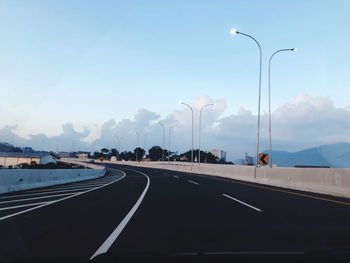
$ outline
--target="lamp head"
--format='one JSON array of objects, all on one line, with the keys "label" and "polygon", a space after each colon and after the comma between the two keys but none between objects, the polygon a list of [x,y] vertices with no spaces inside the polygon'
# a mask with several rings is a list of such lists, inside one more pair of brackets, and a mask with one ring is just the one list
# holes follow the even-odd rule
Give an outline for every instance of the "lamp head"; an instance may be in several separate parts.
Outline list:
[{"label": "lamp head", "polygon": [[230,31],[231,35],[234,35],[239,33],[236,29],[232,28]]},{"label": "lamp head", "polygon": [[292,48],[291,51],[298,51],[300,49],[296,48]]}]

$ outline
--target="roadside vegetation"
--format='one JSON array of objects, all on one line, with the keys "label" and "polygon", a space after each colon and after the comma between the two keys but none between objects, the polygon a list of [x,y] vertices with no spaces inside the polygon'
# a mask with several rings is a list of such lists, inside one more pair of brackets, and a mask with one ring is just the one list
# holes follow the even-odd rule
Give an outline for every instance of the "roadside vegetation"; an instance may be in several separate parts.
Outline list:
[{"label": "roadside vegetation", "polygon": [[[92,155],[92,159],[100,159],[101,157],[104,159],[109,160],[113,157],[118,160],[131,161],[136,161],[136,159],[142,161],[161,161],[163,154],[163,149],[159,146],[154,146],[149,149],[147,155],[145,150],[139,147],[134,149],[134,151],[126,151],[120,152],[114,148],[110,150],[106,148],[102,148],[100,152],[96,152]],[[164,148],[164,161],[191,162],[191,149],[185,152],[180,154],[177,152],[171,152]],[[201,163],[226,164],[234,164],[231,162],[227,162],[220,160],[210,152],[200,151],[200,159]],[[198,161],[198,149],[194,149],[193,154],[194,161]]]},{"label": "roadside vegetation", "polygon": [[[22,163],[11,168],[15,169],[85,169],[86,167],[76,164],[74,164],[66,163],[58,161],[57,163],[39,164],[38,164],[35,162],[30,163],[32,164]],[[10,166],[9,169],[11,169]]]}]

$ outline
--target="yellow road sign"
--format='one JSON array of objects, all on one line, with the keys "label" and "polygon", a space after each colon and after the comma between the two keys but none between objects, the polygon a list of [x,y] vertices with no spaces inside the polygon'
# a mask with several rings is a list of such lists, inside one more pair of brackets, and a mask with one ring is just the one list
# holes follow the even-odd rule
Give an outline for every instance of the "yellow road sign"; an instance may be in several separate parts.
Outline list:
[{"label": "yellow road sign", "polygon": [[99,160],[102,162],[104,161],[104,158],[102,157],[101,156]]},{"label": "yellow road sign", "polygon": [[260,165],[267,165],[268,163],[268,154],[261,154],[263,153],[259,154],[259,161]]}]

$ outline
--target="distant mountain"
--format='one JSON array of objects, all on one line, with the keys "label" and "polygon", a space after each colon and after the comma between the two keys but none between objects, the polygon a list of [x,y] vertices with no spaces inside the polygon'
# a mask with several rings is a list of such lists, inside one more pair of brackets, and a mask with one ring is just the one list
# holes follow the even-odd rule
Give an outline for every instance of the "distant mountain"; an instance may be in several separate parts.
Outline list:
[{"label": "distant mountain", "polygon": [[243,163],[244,159],[238,159],[233,162],[233,163],[237,165],[241,165]]},{"label": "distant mountain", "polygon": [[[294,167],[295,165],[314,166],[328,166],[334,168],[350,168],[350,143],[338,143],[334,144],[324,145],[292,153],[283,151],[272,151],[272,155],[273,163],[281,167]],[[268,151],[264,151],[264,153],[268,153]]]}]

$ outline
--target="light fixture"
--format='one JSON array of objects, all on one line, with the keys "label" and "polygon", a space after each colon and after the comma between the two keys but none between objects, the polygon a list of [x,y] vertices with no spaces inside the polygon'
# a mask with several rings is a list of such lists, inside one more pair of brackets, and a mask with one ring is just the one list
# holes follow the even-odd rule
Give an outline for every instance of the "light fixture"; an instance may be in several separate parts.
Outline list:
[{"label": "light fixture", "polygon": [[230,31],[231,34],[234,35],[239,33],[236,29],[232,28]]}]

